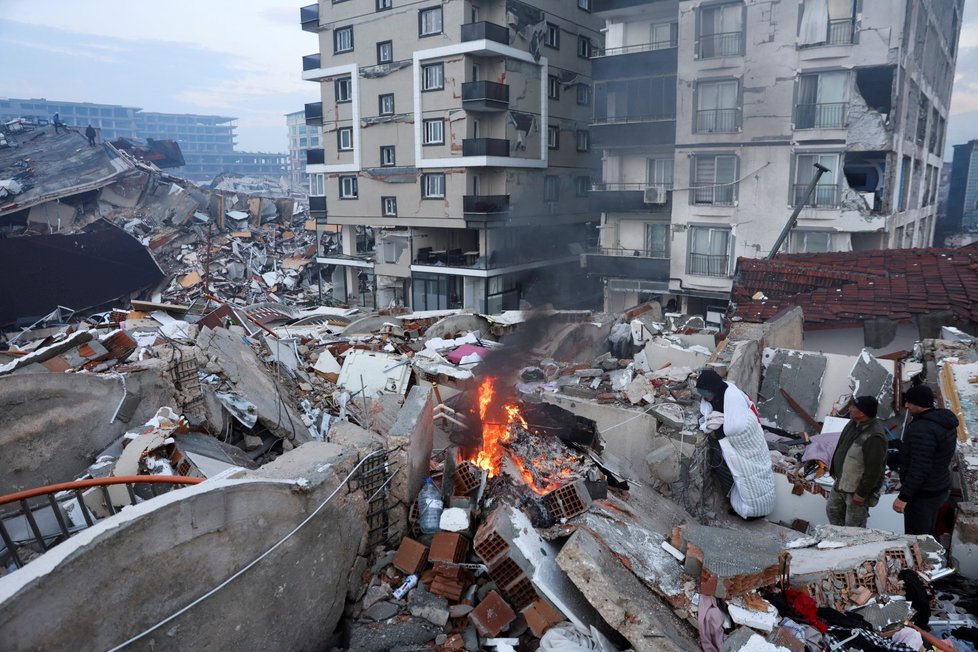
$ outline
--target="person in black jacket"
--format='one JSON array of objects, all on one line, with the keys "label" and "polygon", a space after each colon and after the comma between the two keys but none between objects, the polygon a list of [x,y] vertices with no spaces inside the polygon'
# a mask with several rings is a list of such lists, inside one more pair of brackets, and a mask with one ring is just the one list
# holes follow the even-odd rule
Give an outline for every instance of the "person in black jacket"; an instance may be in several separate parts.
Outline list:
[{"label": "person in black jacket", "polygon": [[958,419],[949,409],[934,409],[934,394],[928,386],[920,385],[908,390],[904,397],[905,406],[914,417],[903,433],[899,470],[901,490],[893,505],[894,511],[904,514],[905,534],[934,534],[938,511],[948,498],[951,484],[950,464],[956,449]]}]

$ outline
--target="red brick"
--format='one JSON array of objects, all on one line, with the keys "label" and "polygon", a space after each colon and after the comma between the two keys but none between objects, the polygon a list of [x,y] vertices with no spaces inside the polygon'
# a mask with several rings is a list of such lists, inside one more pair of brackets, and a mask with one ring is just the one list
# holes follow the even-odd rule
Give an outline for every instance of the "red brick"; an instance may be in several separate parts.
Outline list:
[{"label": "red brick", "polygon": [[506,629],[516,616],[513,610],[496,591],[491,591],[468,616],[480,635],[487,637],[494,637]]},{"label": "red brick", "polygon": [[429,555],[429,560],[433,562],[439,561],[453,563],[461,563],[465,559],[468,549],[468,540],[462,535],[458,533],[444,532],[439,532],[434,534]]},{"label": "red brick", "polygon": [[541,598],[535,601],[521,610],[534,636],[540,638],[552,626],[565,620],[564,616],[557,610],[546,600]]},{"label": "red brick", "polygon": [[424,567],[427,561],[428,555],[428,548],[419,542],[406,536],[402,541],[394,558],[392,564],[398,569],[408,574],[419,573]]}]

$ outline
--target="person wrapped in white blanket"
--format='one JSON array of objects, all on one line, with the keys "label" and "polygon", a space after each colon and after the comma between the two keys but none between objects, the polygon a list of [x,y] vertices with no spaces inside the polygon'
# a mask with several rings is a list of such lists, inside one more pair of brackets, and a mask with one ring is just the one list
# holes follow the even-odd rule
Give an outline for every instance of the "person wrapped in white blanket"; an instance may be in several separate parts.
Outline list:
[{"label": "person wrapped in white blanket", "polygon": [[700,422],[700,429],[707,434],[710,456],[710,463],[724,492],[730,498],[731,512],[745,519],[759,518],[773,512],[775,500],[774,476],[769,451],[755,406],[749,397],[732,383],[724,381],[715,371],[707,369],[700,372],[695,388],[701,397],[700,409],[703,416]]}]

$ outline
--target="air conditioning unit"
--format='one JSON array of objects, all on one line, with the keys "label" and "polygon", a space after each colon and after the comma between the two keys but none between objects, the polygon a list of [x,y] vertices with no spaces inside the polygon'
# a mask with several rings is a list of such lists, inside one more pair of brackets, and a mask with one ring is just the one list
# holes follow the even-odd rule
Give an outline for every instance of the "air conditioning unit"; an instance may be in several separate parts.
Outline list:
[{"label": "air conditioning unit", "polygon": [[645,187],[643,203],[661,205],[666,203],[668,199],[667,190],[662,186],[657,185]]}]

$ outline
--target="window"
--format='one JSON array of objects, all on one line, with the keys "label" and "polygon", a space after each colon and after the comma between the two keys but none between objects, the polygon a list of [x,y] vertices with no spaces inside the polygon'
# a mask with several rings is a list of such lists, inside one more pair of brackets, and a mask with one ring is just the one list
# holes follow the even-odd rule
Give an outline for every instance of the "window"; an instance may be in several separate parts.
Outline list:
[{"label": "window", "polygon": [[552,175],[545,175],[544,180],[544,202],[554,202],[559,200],[559,177]]},{"label": "window", "polygon": [[674,162],[673,158],[651,158],[647,160],[647,185],[665,190],[671,190],[673,186]]},{"label": "window", "polygon": [[736,155],[695,155],[693,163],[693,179],[691,197],[693,204],[710,205],[734,205],[737,197],[737,171],[738,163]]},{"label": "window", "polygon": [[547,141],[549,149],[559,149],[559,127],[551,125],[547,129]]},{"label": "window", "polygon": [[337,139],[338,149],[341,151],[348,151],[353,149],[353,131],[352,127],[342,127],[337,130]]},{"label": "window", "polygon": [[832,251],[832,233],[827,231],[796,231],[792,232],[791,249],[792,253],[823,253]]},{"label": "window", "polygon": [[380,163],[382,167],[391,167],[395,166],[395,146],[389,145],[380,147]]},{"label": "window", "polygon": [[442,7],[435,7],[433,8],[423,9],[419,11],[419,36],[428,36],[442,33],[443,26],[442,15]]},{"label": "window", "polygon": [[701,7],[698,14],[697,51],[699,58],[711,58],[736,55],[742,55],[744,39],[743,29],[744,5],[738,2],[705,7]]},{"label": "window", "polygon": [[353,27],[350,26],[334,29],[334,53],[339,53],[352,51],[354,49],[353,38]]},{"label": "window", "polygon": [[397,217],[397,210],[396,197],[381,197],[382,205],[382,216],[386,216]]},{"label": "window", "polygon": [[546,23],[545,42],[546,46],[559,49],[560,45],[560,27],[551,23]]},{"label": "window", "polygon": [[444,144],[444,119],[429,119],[423,121],[423,144],[427,145],[434,144]]},{"label": "window", "polygon": [[395,113],[394,94],[383,94],[379,96],[379,115],[391,115]]},{"label": "window", "polygon": [[591,0],[577,0],[577,4],[578,8],[587,11],[591,11]]},{"label": "window", "polygon": [[654,258],[669,258],[669,224],[665,223],[647,223],[645,226],[645,255]]},{"label": "window", "polygon": [[325,174],[313,174],[309,176],[309,196],[325,196]]},{"label": "window", "polygon": [[590,58],[591,54],[591,42],[589,38],[585,36],[579,35],[577,42],[577,53],[579,57],[586,58]]},{"label": "window", "polygon": [[678,24],[674,23],[662,23],[658,24],[654,24],[651,29],[651,42],[653,50],[664,49],[676,47],[678,38]]},{"label": "window", "polygon": [[548,97],[552,99],[559,99],[560,95],[560,86],[558,77],[549,74],[548,79]]},{"label": "window", "polygon": [[739,84],[737,80],[701,82],[696,85],[696,104],[697,108],[694,127],[696,132],[735,132],[740,128]]},{"label": "window", "polygon": [[358,196],[358,188],[357,177],[353,176],[339,176],[340,192],[340,199],[356,199]]},{"label": "window", "polygon": [[590,150],[590,143],[589,132],[585,130],[576,130],[576,149],[580,152],[585,152]]},{"label": "window", "polygon": [[847,108],[847,90],[849,83],[849,73],[844,71],[804,74],[799,77],[797,101],[795,109],[795,129],[826,128],[845,128]]},{"label": "window", "polygon": [[704,276],[721,277],[729,276],[731,233],[729,228],[698,226],[689,226],[689,244],[687,262],[687,273]]},{"label": "window", "polygon": [[591,102],[591,86],[587,84],[578,84],[576,88],[577,90],[577,105],[589,106]]},{"label": "window", "polygon": [[799,43],[803,45],[834,45],[849,44],[853,42],[855,5],[854,0],[806,0],[803,4],[803,11],[799,25]]},{"label": "window", "polygon": [[422,91],[440,90],[444,88],[444,63],[438,63],[434,64],[422,65]]},{"label": "window", "polygon": [[589,176],[578,176],[575,180],[575,189],[577,197],[587,197],[590,189],[591,181]]},{"label": "window", "polygon": [[392,8],[392,0],[376,0],[376,11],[380,11],[390,9]]},{"label": "window", "polygon": [[445,173],[428,173],[422,175],[422,198],[445,198]]},{"label": "window", "polygon": [[[791,202],[794,207],[803,202],[805,206],[820,208],[836,208],[839,203],[838,172],[839,154],[797,154],[795,160],[794,182]],[[817,171],[814,164],[821,165],[829,169],[820,178],[810,198],[805,203],[805,194],[810,183]]]},{"label": "window", "polygon": [[392,41],[377,42],[377,60],[378,64],[389,63],[393,61],[393,52]]},{"label": "window", "polygon": [[335,100],[337,103],[350,102],[352,99],[352,81],[350,77],[335,80]]}]

